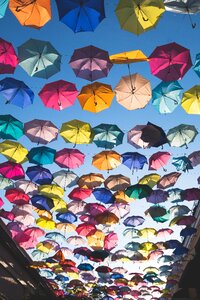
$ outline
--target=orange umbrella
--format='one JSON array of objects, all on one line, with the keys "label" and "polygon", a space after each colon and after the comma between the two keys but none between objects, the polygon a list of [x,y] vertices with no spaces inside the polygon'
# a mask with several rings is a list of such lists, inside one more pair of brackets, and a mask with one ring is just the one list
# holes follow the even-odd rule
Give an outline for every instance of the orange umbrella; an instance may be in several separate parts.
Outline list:
[{"label": "orange umbrella", "polygon": [[95,220],[100,224],[107,225],[105,226],[110,226],[119,222],[119,218],[113,213],[108,211],[107,209],[106,211],[105,211],[101,213],[96,216],[95,215]]},{"label": "orange umbrella", "polygon": [[18,20],[22,26],[27,26],[32,27],[38,29],[40,28],[48,22],[51,18],[51,11],[50,0],[32,0],[22,1],[14,0],[10,0],[9,3],[9,8]]},{"label": "orange umbrella", "polygon": [[115,64],[126,64],[139,62],[148,61],[148,59],[146,55],[140,50],[131,50],[133,51],[124,52],[112,55],[109,56],[111,62]]},{"label": "orange umbrella", "polygon": [[97,230],[93,235],[87,236],[88,244],[93,250],[102,250],[104,247],[104,243],[105,235],[101,230]]},{"label": "orange umbrella", "polygon": [[87,110],[91,112],[96,113],[108,108],[109,108],[115,95],[110,85],[104,84],[98,82],[94,82],[94,83],[87,85],[82,88],[80,93],[77,97],[79,101],[82,108],[82,109]]},{"label": "orange umbrella", "polygon": [[97,169],[102,170],[111,170],[117,167],[121,164],[121,155],[114,151],[103,151],[93,156],[92,165],[96,167]]},{"label": "orange umbrella", "polygon": [[114,191],[124,190],[128,187],[130,186],[131,182],[130,183],[130,178],[121,174],[117,174],[115,175],[111,175],[105,180],[104,184],[107,189]]},{"label": "orange umbrella", "polygon": [[81,188],[92,189],[101,185],[105,180],[103,176],[103,175],[96,173],[90,173],[88,174],[82,175],[79,179],[77,183]]}]

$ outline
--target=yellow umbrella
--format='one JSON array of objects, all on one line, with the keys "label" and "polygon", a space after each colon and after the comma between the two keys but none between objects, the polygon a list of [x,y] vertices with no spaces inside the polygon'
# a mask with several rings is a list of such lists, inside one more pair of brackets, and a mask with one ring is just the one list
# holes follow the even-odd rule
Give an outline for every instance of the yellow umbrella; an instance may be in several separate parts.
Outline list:
[{"label": "yellow umbrella", "polygon": [[147,268],[143,269],[143,272],[148,273],[149,272],[153,272],[157,274],[159,273],[159,269],[158,268],[149,266],[150,267],[145,267]]},{"label": "yellow umbrella", "polygon": [[100,230],[98,230],[95,232],[96,233],[90,236],[87,236],[88,245],[94,250],[102,250],[104,246],[104,244],[105,234]]},{"label": "yellow umbrella", "polygon": [[54,247],[55,246],[50,243],[45,241],[43,242],[41,242],[36,245],[36,248],[41,251],[47,253],[49,253]]},{"label": "yellow umbrella", "polygon": [[83,175],[79,178],[79,179],[77,183],[80,188],[92,189],[101,185],[105,180],[102,174],[96,173],[91,173]]},{"label": "yellow umbrella", "polygon": [[126,64],[140,62],[147,61],[149,60],[145,54],[140,50],[134,50],[132,51],[124,52],[112,55],[109,56],[110,61],[115,64]]},{"label": "yellow umbrella", "polygon": [[196,85],[190,89],[183,94],[183,99],[182,97],[181,105],[186,112],[186,113],[191,114],[200,114],[200,85]]},{"label": "yellow umbrella", "polygon": [[145,242],[140,244],[140,249],[144,251],[152,251],[157,249],[157,246],[151,242]]},{"label": "yellow umbrella", "polygon": [[155,236],[157,232],[154,228],[144,228],[139,230],[138,231],[138,235],[143,238],[148,238],[152,236]]},{"label": "yellow umbrella", "polygon": [[41,193],[43,195],[51,198],[52,197],[58,197],[62,198],[64,195],[64,190],[60,187],[54,184],[51,184],[47,185],[40,185],[38,188],[39,193]]},{"label": "yellow umbrella", "polygon": [[93,135],[92,133],[92,129],[89,123],[87,123],[77,120],[73,120],[62,124],[61,131],[60,129],[60,134],[64,139],[67,142],[77,144],[88,144],[92,142]]},{"label": "yellow umbrella", "polygon": [[56,197],[52,197],[51,199],[53,200],[54,208],[53,206],[52,211],[61,212],[66,212],[67,210],[67,204],[62,198]]},{"label": "yellow umbrella", "polygon": [[155,27],[161,16],[165,12],[165,8],[164,4],[162,0],[120,0],[115,10],[118,19],[122,29],[123,29],[138,35],[142,33]]},{"label": "yellow umbrella", "polygon": [[110,85],[104,84],[98,82],[94,82],[94,83],[87,85],[82,88],[80,93],[77,97],[79,101],[82,108],[82,109],[87,110],[91,112],[96,113],[108,108],[109,108],[115,95]]},{"label": "yellow umbrella", "polygon": [[53,230],[55,227],[55,222],[53,220],[49,219],[46,217],[42,217],[36,220],[36,224],[40,227],[45,228],[43,229]]},{"label": "yellow umbrella", "polygon": [[134,198],[132,198],[128,197],[125,193],[125,191],[121,190],[120,190],[116,192],[112,195],[115,197],[115,202],[118,203],[126,203],[133,202],[134,200]]},{"label": "yellow umbrella", "polygon": [[45,210],[41,210],[37,208],[33,207],[34,211],[41,217],[47,217],[48,219],[52,219],[52,214],[50,212]]},{"label": "yellow umbrella", "polygon": [[6,140],[1,143],[0,144],[0,153],[5,156],[9,160],[16,163],[21,163],[25,161],[26,159],[26,155],[28,154],[28,150],[20,144],[20,143],[8,140]]},{"label": "yellow umbrella", "polygon": [[66,223],[57,223],[56,226],[56,228],[64,233],[64,234],[73,232],[74,230],[75,232],[76,226],[74,224]]},{"label": "yellow umbrella", "polygon": [[153,174],[146,175],[141,178],[138,182],[140,184],[145,184],[152,188],[156,185],[159,180],[160,180],[161,176],[155,173],[151,173]]},{"label": "yellow umbrella", "polygon": [[102,170],[111,170],[117,167],[121,164],[121,155],[114,151],[103,151],[93,156],[92,165],[96,167],[97,169]]}]

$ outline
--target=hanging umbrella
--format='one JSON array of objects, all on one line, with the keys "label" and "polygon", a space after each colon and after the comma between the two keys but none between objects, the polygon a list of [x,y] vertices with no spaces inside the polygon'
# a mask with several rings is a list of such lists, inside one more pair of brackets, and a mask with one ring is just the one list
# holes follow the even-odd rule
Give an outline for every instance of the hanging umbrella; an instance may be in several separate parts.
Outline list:
[{"label": "hanging umbrella", "polygon": [[14,185],[13,181],[3,176],[0,176],[0,187],[1,191],[3,188],[4,190],[14,187]]},{"label": "hanging umbrella", "polygon": [[91,189],[85,188],[75,187],[68,195],[69,198],[76,201],[80,201],[85,199],[89,197],[90,197],[90,194],[91,196],[93,190]]},{"label": "hanging umbrella", "polygon": [[197,231],[197,229],[193,227],[188,226],[186,227],[180,231],[180,236],[183,236],[184,238],[188,236],[190,236],[196,233]]},{"label": "hanging umbrella", "polygon": [[1,0],[0,3],[0,19],[3,18],[6,12],[7,7],[9,2],[9,0]]},{"label": "hanging umbrella", "polygon": [[26,26],[31,27],[38,29],[39,29],[45,25],[51,18],[51,13],[50,0],[48,0],[44,2],[42,0],[28,1],[26,2],[14,0],[10,0],[9,3],[9,8],[11,11],[15,16],[22,26]]},{"label": "hanging umbrella", "polygon": [[92,235],[88,235],[87,238],[88,245],[94,250],[102,250],[104,246],[104,244],[105,234],[100,230],[96,230],[96,232]]},{"label": "hanging umbrella", "polygon": [[69,63],[74,72],[76,76],[90,81],[94,81],[101,78],[106,77],[107,77],[109,72],[112,67],[112,64],[109,58],[108,52],[94,46],[90,45],[91,46],[84,47],[77,49],[75,49],[71,58],[70,59]]},{"label": "hanging umbrella", "polygon": [[[0,74],[5,74],[5,73],[9,74],[13,74],[18,63],[18,59],[15,51],[14,48],[11,43],[1,38],[0,39]],[[1,1],[0,3],[0,16],[1,14]],[[4,3],[6,2],[5,0]]]},{"label": "hanging umbrella", "polygon": [[73,223],[77,221],[77,216],[73,213],[69,211],[68,211],[64,213],[59,213],[56,215],[56,219],[60,221],[60,222],[73,224]]},{"label": "hanging umbrella", "polygon": [[44,146],[40,146],[42,147],[35,147],[30,150],[27,156],[28,159],[30,163],[41,165],[47,164],[51,164],[54,162],[54,158],[56,151],[57,150]]},{"label": "hanging umbrella", "polygon": [[76,227],[74,224],[67,223],[61,222],[62,223],[57,223],[56,226],[57,229],[65,233],[63,234],[66,235],[66,233],[70,233],[74,231],[75,231]]},{"label": "hanging umbrella", "polygon": [[85,188],[92,189],[97,187],[101,185],[105,180],[102,174],[96,173],[91,173],[83,175],[79,178],[79,179],[77,183],[80,188]]},{"label": "hanging umbrella", "polygon": [[152,188],[156,185],[159,180],[160,180],[161,176],[156,173],[153,173],[146,175],[141,178],[138,182],[140,184],[145,184]]},{"label": "hanging umbrella", "polygon": [[53,200],[45,196],[41,195],[35,195],[31,198],[31,202],[33,206],[39,209],[44,210],[50,211],[54,206]]},{"label": "hanging umbrella", "polygon": [[20,179],[24,179],[25,175],[23,168],[20,164],[12,162],[6,161],[8,162],[0,163],[0,174],[6,178],[16,180]]},{"label": "hanging umbrella", "polygon": [[142,129],[146,126],[144,125],[136,125],[136,126],[128,131],[127,138],[127,142],[136,148],[147,148],[149,147],[149,143],[145,142],[141,139],[142,133]]},{"label": "hanging umbrella", "polygon": [[112,226],[110,225],[117,224],[119,222],[119,218],[113,213],[107,210],[105,210],[105,211],[95,216],[95,220],[99,223],[97,224],[102,224],[108,226]]},{"label": "hanging umbrella", "polygon": [[189,49],[186,48],[174,42],[175,43],[171,43],[156,47],[156,48],[151,54],[149,57],[149,61],[150,65],[151,73],[156,76],[160,79],[164,81],[173,81],[180,80],[191,67],[192,63]]},{"label": "hanging umbrella", "polygon": [[86,244],[86,242],[82,237],[78,236],[70,236],[70,237],[66,239],[66,242],[70,244],[71,245],[76,246],[74,247],[80,246]]},{"label": "hanging umbrella", "polygon": [[180,176],[181,176],[181,173],[176,172],[172,172],[170,173],[169,173],[161,177],[161,178],[157,183],[157,188],[165,189],[175,185],[175,184]]},{"label": "hanging umbrella", "polygon": [[167,213],[166,209],[162,206],[161,207],[158,203],[157,205],[154,205],[149,208],[145,211],[145,215],[150,215],[153,219],[158,217],[162,217]]},{"label": "hanging umbrella", "polygon": [[180,156],[182,157],[173,157],[172,164],[173,165],[175,166],[177,171],[181,171],[185,172],[191,170],[189,169],[193,169],[192,165],[189,159],[185,156]]},{"label": "hanging umbrella", "polygon": [[63,189],[65,190],[67,187],[71,187],[77,184],[77,182],[79,178],[74,172],[70,171],[61,170],[54,173],[53,174],[53,183],[57,184],[59,186]]},{"label": "hanging umbrella", "polygon": [[49,170],[50,169],[45,168],[41,166],[30,166],[32,167],[28,167],[26,171],[26,174],[31,181],[37,184],[50,184],[52,182],[53,178],[53,176]]},{"label": "hanging umbrella", "polygon": [[170,144],[170,146],[175,147],[181,147],[185,145],[187,149],[187,145],[193,141],[198,133],[197,129],[193,125],[181,124],[178,126],[174,127],[169,130],[167,134],[167,138]]},{"label": "hanging umbrella", "polygon": [[84,236],[93,235],[96,231],[97,230],[95,226],[95,225],[88,223],[82,223],[84,224],[80,224],[76,227],[76,231],[79,235]]},{"label": "hanging umbrella", "polygon": [[149,147],[159,147],[166,143],[168,143],[168,140],[164,131],[162,128],[150,122],[147,122],[147,124],[143,129],[142,127],[142,132],[141,139],[149,144]]},{"label": "hanging umbrella", "polygon": [[60,134],[66,142],[70,143],[74,143],[74,145],[79,144],[88,144],[92,142],[93,136],[92,129],[89,123],[87,123],[77,120],[73,120],[62,124],[60,131]]},{"label": "hanging umbrella", "polygon": [[96,200],[97,200],[105,204],[109,204],[114,202],[113,194],[112,193],[109,189],[103,188],[95,188],[92,192]]},{"label": "hanging umbrella", "polygon": [[178,81],[174,81],[166,82],[162,81],[160,84],[155,87],[152,91],[152,104],[159,113],[164,114],[168,113],[172,113],[181,102],[180,93],[181,95],[182,88],[179,83]]},{"label": "hanging umbrella", "polygon": [[113,169],[117,167],[121,164],[121,158],[120,154],[119,154],[115,151],[109,150],[111,151],[103,151],[93,156],[92,163],[92,165],[96,167],[97,169],[102,170],[108,170],[108,171]]},{"label": "hanging umbrella", "polygon": [[192,114],[200,114],[200,85],[195,85],[190,89],[184,92],[181,103],[182,108],[187,112],[185,113]]},{"label": "hanging umbrella", "polygon": [[97,113],[110,107],[111,104],[114,97],[114,91],[113,93],[112,88],[110,85],[97,82],[94,82],[94,83],[84,86],[81,90],[77,98],[78,98],[80,104],[82,108],[82,109],[95,113]]},{"label": "hanging umbrella", "polygon": [[200,76],[200,53],[198,53],[197,55],[196,53],[195,63],[194,61],[193,69],[198,76],[199,78]]},{"label": "hanging umbrella", "polygon": [[39,144],[48,144],[48,143],[57,139],[58,131],[58,129],[51,121],[45,120],[34,119],[34,120],[27,122],[24,125],[24,134],[33,142]]},{"label": "hanging umbrella", "polygon": [[94,31],[99,24],[105,17],[104,4],[104,0],[100,0],[95,2],[86,0],[76,0],[72,2],[71,0],[66,0],[61,2],[58,0],[56,0],[58,11],[60,21],[62,22],[75,32],[75,33],[80,32],[90,31]]},{"label": "hanging umbrella", "polygon": [[189,213],[190,211],[190,210],[187,206],[183,205],[174,205],[176,206],[171,206],[169,209],[170,212],[173,218],[177,216],[181,216]]},{"label": "hanging umbrella", "polygon": [[13,104],[22,108],[24,108],[32,104],[34,99],[34,94],[32,90],[22,81],[12,78],[7,77],[7,78],[2,79],[0,82],[0,93],[4,96],[6,100],[6,104]]},{"label": "hanging umbrella", "polygon": [[178,216],[172,219],[170,222],[169,226],[178,225],[185,225],[187,226],[192,224],[196,221],[196,217],[191,215],[192,216],[188,215],[190,216],[186,215],[181,215],[183,216]]},{"label": "hanging umbrella", "polygon": [[30,39],[18,47],[18,49],[19,65],[27,72],[29,76],[31,76],[48,79],[50,77],[56,73],[60,71],[61,57],[61,56],[57,51],[49,42],[34,39]]},{"label": "hanging umbrella", "polygon": [[123,233],[124,236],[128,236],[127,237],[132,239],[139,238],[139,237],[138,233],[139,235],[139,230],[134,228],[128,228],[124,230]]},{"label": "hanging umbrella", "polygon": [[165,191],[157,189],[158,190],[153,190],[151,193],[151,195],[146,197],[146,200],[147,202],[156,204],[161,203],[167,201],[168,193]]},{"label": "hanging umbrella", "polygon": [[78,150],[79,149],[74,149],[64,148],[63,149],[56,152],[55,157],[55,161],[58,166],[62,168],[67,168],[72,169],[77,168],[83,164],[84,164],[85,154]]},{"label": "hanging umbrella", "polygon": [[78,92],[75,84],[67,81],[61,80],[60,80],[46,84],[40,91],[39,94],[38,94],[45,106],[56,110],[61,110],[73,105],[75,102]]},{"label": "hanging umbrella", "polygon": [[181,192],[181,196],[182,200],[192,201],[195,200],[199,200],[200,198],[200,189],[198,188],[188,188],[186,189]]},{"label": "hanging umbrella", "polygon": [[122,78],[117,85],[114,90],[116,94],[116,99],[118,103],[126,108],[126,109],[131,110],[144,108],[150,100],[151,98],[151,88],[149,80],[146,79],[136,72],[135,74],[124,76]]},{"label": "hanging umbrella", "polygon": [[139,216],[129,216],[131,217],[127,217],[123,222],[124,225],[128,227],[129,226],[131,227],[135,227],[143,224],[145,220],[143,217]]},{"label": "hanging umbrella", "polygon": [[78,265],[77,268],[82,271],[92,271],[94,268],[91,264],[87,263],[82,263]]},{"label": "hanging umbrella", "polygon": [[26,180],[17,180],[15,183],[15,187],[20,190],[24,191],[26,194],[31,195],[37,194],[38,190],[38,186],[34,183],[32,181]]},{"label": "hanging umbrella", "polygon": [[16,163],[23,163],[26,159],[27,153],[28,155],[28,150],[24,147],[23,146],[23,145],[19,143],[14,141],[4,140],[4,141],[0,143],[0,153],[5,156],[8,160],[13,162]]},{"label": "hanging umbrella", "polygon": [[122,159],[122,164],[123,164],[129,168],[129,169],[133,171],[136,170],[143,169],[144,165],[147,164],[147,158],[143,155],[137,152],[126,152],[121,155]]},{"label": "hanging umbrella", "polygon": [[136,185],[132,185],[126,189],[125,194],[130,197],[132,198],[139,199],[145,198],[151,195],[152,191],[152,190],[148,185],[142,184],[134,184]]},{"label": "hanging umbrella", "polygon": [[115,203],[111,205],[110,205],[108,209],[108,211],[109,211],[115,214],[119,219],[124,218],[128,213],[129,215],[130,210],[130,206],[129,204],[121,203]]},{"label": "hanging umbrella", "polygon": [[109,56],[110,60],[113,64],[127,64],[139,62],[148,61],[148,59],[146,55],[140,50],[131,50],[133,51],[124,52],[116,54],[111,55]]},{"label": "hanging umbrella", "polygon": [[24,134],[23,129],[23,123],[11,115],[9,114],[5,115],[0,115],[0,137],[3,139],[8,139],[17,140]]},{"label": "hanging umbrella", "polygon": [[123,140],[124,134],[121,130],[117,125],[107,124],[101,123],[101,124],[97,126],[92,128],[92,129],[94,133],[93,142],[98,146],[96,147],[101,147],[107,149],[111,149],[121,144]]},{"label": "hanging umbrella", "polygon": [[105,236],[104,243],[104,249],[108,251],[111,251],[112,250],[117,246],[118,242],[118,238],[117,233],[111,232],[109,234]]},{"label": "hanging umbrella", "polygon": [[128,31],[138,35],[142,33],[155,27],[161,16],[165,11],[165,8],[163,2],[159,0],[155,2],[151,0],[149,1],[144,0],[142,1],[135,1],[129,0],[124,3],[123,0],[120,0],[115,10],[115,12],[119,21],[121,28]]},{"label": "hanging umbrella", "polygon": [[56,184],[49,184],[45,185],[40,185],[38,188],[38,192],[43,195],[51,198],[56,197],[60,197],[61,199],[64,195],[64,191],[63,188],[62,188]]},{"label": "hanging umbrella", "polygon": [[166,241],[168,237],[168,236],[172,234],[174,231],[172,229],[168,228],[162,228],[158,230],[156,234],[157,237],[161,238],[165,238]]},{"label": "hanging umbrella", "polygon": [[157,231],[153,228],[149,228],[149,227],[147,228],[143,228],[139,230],[138,231],[138,236],[142,238],[146,238],[149,239],[151,237],[156,236]]},{"label": "hanging umbrella", "polygon": [[169,160],[171,156],[172,155],[168,152],[159,152],[161,151],[157,152],[150,156],[149,161],[149,170],[157,170],[161,168],[163,168],[164,171],[166,171],[166,169],[164,167],[167,163]]},{"label": "hanging umbrella", "polygon": [[6,190],[5,196],[10,202],[18,205],[25,204],[29,202],[30,197],[22,191],[17,189],[18,188],[11,188],[13,189]]},{"label": "hanging umbrella", "polygon": [[68,206],[67,206],[69,211],[73,212],[74,214],[79,215],[77,214],[81,215],[80,218],[81,221],[81,217],[86,211],[86,204],[87,206],[86,202],[82,201],[78,201],[74,200],[72,202],[71,200],[68,204]]},{"label": "hanging umbrella", "polygon": [[196,151],[192,152],[192,153],[188,155],[188,159],[189,159],[193,167],[194,167],[200,164],[200,151]]},{"label": "hanging umbrella", "polygon": [[106,211],[107,211],[105,206],[102,204],[96,203],[97,202],[93,203],[88,203],[86,206],[86,211],[89,215],[94,216],[96,216]]}]

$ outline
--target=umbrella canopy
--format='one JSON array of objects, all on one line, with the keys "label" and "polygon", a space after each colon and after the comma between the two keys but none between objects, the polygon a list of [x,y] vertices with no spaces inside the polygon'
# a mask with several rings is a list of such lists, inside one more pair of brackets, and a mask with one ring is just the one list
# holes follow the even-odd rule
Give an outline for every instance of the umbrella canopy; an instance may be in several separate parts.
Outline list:
[{"label": "umbrella canopy", "polygon": [[113,194],[112,193],[109,189],[103,188],[95,188],[92,193],[93,193],[93,194],[95,198],[95,199],[105,204],[109,204],[114,202]]},{"label": "umbrella canopy", "polygon": [[163,2],[159,0],[155,2],[151,0],[134,1],[130,0],[126,1],[120,0],[115,10],[115,12],[119,21],[121,28],[128,31],[138,35],[142,33],[155,27],[159,20],[161,16],[165,11],[165,8]]},{"label": "umbrella canopy", "polygon": [[180,93],[181,95],[182,88],[179,83],[178,81],[174,81],[166,82],[163,81],[152,90],[152,104],[158,112],[162,114],[171,113],[177,108],[181,102]]},{"label": "umbrella canopy", "polygon": [[67,187],[71,187],[77,184],[77,182],[79,178],[75,173],[71,171],[61,170],[54,173],[53,174],[53,183],[55,183],[63,189],[65,190]]},{"label": "umbrella canopy", "polygon": [[83,0],[74,0],[76,1],[66,0],[61,2],[58,0],[56,0],[59,16],[60,21],[62,22],[75,32],[75,33],[80,32],[90,31],[94,31],[99,24],[105,17],[104,4],[104,0],[93,1]]},{"label": "umbrella canopy", "polygon": [[115,151],[109,150],[111,151],[103,151],[93,156],[92,163],[92,165],[96,167],[97,169],[102,170],[108,170],[108,171],[113,169],[117,167],[121,164],[121,158],[120,154],[119,154]]},{"label": "umbrella canopy", "polygon": [[74,72],[76,76],[90,81],[94,81],[100,78],[107,77],[107,76],[109,72],[112,67],[112,64],[109,58],[108,52],[94,46],[90,45],[91,46],[84,47],[77,49],[75,49],[69,63]]},{"label": "umbrella canopy", "polygon": [[130,209],[130,205],[126,203],[115,203],[111,205],[110,205],[108,209],[108,211],[109,211],[115,214],[119,219],[124,218],[128,213],[129,215]]},{"label": "umbrella canopy", "polygon": [[48,79],[50,77],[60,71],[61,57],[61,56],[53,46],[48,42],[34,39],[30,39],[18,47],[18,49],[19,65],[27,72],[29,76],[31,76]]},{"label": "umbrella canopy", "polygon": [[169,173],[161,177],[161,178],[157,183],[157,187],[163,189],[170,188],[168,187],[174,186],[178,179],[181,175],[181,173],[176,172],[173,172]]},{"label": "umbrella canopy", "polygon": [[59,167],[63,168],[67,168],[72,169],[77,168],[83,164],[84,164],[85,156],[81,151],[77,149],[63,148],[63,149],[56,152],[55,157],[55,162]]},{"label": "umbrella canopy", "polygon": [[152,95],[151,90],[150,82],[139,74],[137,73],[127,76],[123,76],[122,78],[117,85],[114,90],[116,94],[116,99],[118,103],[126,108],[126,109],[131,110],[144,108],[150,100]]},{"label": "umbrella canopy", "polygon": [[11,11],[15,16],[22,26],[26,26],[31,27],[38,29],[39,29],[45,25],[51,18],[51,11],[50,0],[46,0],[45,2],[41,0],[30,1],[26,2],[20,2],[16,0],[12,0],[10,1],[9,2],[9,8]]},{"label": "umbrella canopy", "polygon": [[180,80],[191,67],[192,63],[189,49],[186,48],[174,42],[175,43],[171,43],[156,47],[156,48],[151,54],[149,57],[149,61],[150,65],[151,73],[160,79],[164,81],[173,81]]},{"label": "umbrella canopy", "polygon": [[40,91],[38,95],[39,95],[42,101],[46,107],[51,108],[57,110],[61,110],[73,105],[75,102],[78,92],[75,84],[67,81],[61,80],[57,80],[59,81],[52,82],[45,85]]},{"label": "umbrella canopy", "polygon": [[167,201],[168,193],[165,191],[161,190],[157,189],[159,190],[153,190],[151,194],[149,195],[151,196],[147,196],[146,201],[152,203],[156,204]]},{"label": "umbrella canopy", "polygon": [[131,217],[127,217],[123,222],[124,225],[128,227],[129,226],[131,227],[135,227],[143,224],[145,220],[143,217],[139,216],[129,216]]},{"label": "umbrella canopy", "polygon": [[198,76],[199,78],[200,76],[200,53],[198,53],[197,55],[196,53],[195,63],[194,61],[193,69]]},{"label": "umbrella canopy", "polygon": [[140,184],[145,184],[152,188],[156,185],[159,180],[160,180],[161,176],[155,173],[151,173],[153,174],[149,174],[142,177],[138,182]]},{"label": "umbrella canopy", "polygon": [[193,167],[194,167],[200,164],[200,151],[196,151],[192,152],[192,153],[188,155],[188,159],[190,160]]},{"label": "umbrella canopy", "polygon": [[192,114],[200,114],[200,85],[195,85],[190,89],[185,92],[184,91],[183,97],[181,103],[182,108],[187,112],[185,113]]},{"label": "umbrella canopy", "polygon": [[31,181],[37,184],[50,184],[52,182],[53,178],[53,176],[49,170],[50,169],[45,168],[41,166],[30,166],[32,167],[28,167],[26,171],[26,174]]},{"label": "umbrella canopy", "polygon": [[25,204],[29,202],[30,197],[22,191],[15,188],[11,189],[10,189],[6,191],[5,196],[10,202],[18,205]]},{"label": "umbrella canopy", "polygon": [[1,163],[0,166],[0,174],[6,178],[16,180],[20,179],[24,179],[25,175],[23,167],[22,168],[21,164],[16,163],[7,161],[8,162]]},{"label": "umbrella canopy", "polygon": [[13,181],[3,176],[0,176],[0,189],[8,189],[14,187],[14,185]]},{"label": "umbrella canopy", "polygon": [[116,54],[111,55],[109,56],[110,60],[113,64],[127,64],[139,62],[148,61],[148,59],[146,55],[140,50],[131,50],[133,51],[124,52]]},{"label": "umbrella canopy", "polygon": [[35,195],[31,198],[31,202],[33,206],[42,210],[45,210],[50,211],[54,206],[53,200],[49,198],[42,195]]},{"label": "umbrella canopy", "polygon": [[136,184],[134,185],[133,185],[127,188],[125,192],[126,195],[132,198],[139,199],[145,198],[151,195],[152,191],[152,190],[148,185],[142,184]]},{"label": "umbrella canopy", "polygon": [[101,147],[107,149],[111,149],[118,145],[122,144],[123,139],[124,135],[123,131],[121,131],[121,130],[117,125],[107,124],[102,123],[102,124],[92,128],[94,134],[93,141],[97,146],[97,147]]},{"label": "umbrella canopy", "polygon": [[93,137],[92,130],[92,129],[89,123],[86,123],[75,119],[75,120],[70,121],[62,124],[60,131],[60,134],[66,142],[77,144],[87,144],[91,143]]},{"label": "umbrella canopy", "polygon": [[172,155],[168,152],[159,152],[161,151],[154,153],[149,159],[149,170],[157,170],[161,168],[163,168],[164,171],[166,171],[166,169],[164,169],[164,167],[168,162],[171,156]]},{"label": "umbrella canopy", "polygon": [[28,150],[19,143],[14,141],[4,140],[4,141],[0,143],[0,153],[5,156],[8,160],[17,163],[21,163],[25,160],[28,153]]},{"label": "umbrella canopy", "polygon": [[92,193],[92,189],[85,188],[75,187],[68,195],[69,198],[76,201],[80,201],[85,199],[89,197]]},{"label": "umbrella canopy", "polygon": [[0,115],[0,137],[3,139],[8,139],[17,140],[24,134],[23,127],[23,123],[11,115],[9,114],[5,115]]},{"label": "umbrella canopy", "polygon": [[[9,74],[13,74],[18,63],[18,59],[15,51],[14,48],[11,43],[1,38],[0,39],[0,74],[5,74],[5,73]],[[1,2],[0,4],[0,10],[1,8]],[[5,0],[4,2],[6,2]]]},{"label": "umbrella canopy", "polygon": [[22,81],[12,78],[5,78],[0,81],[0,93],[4,96],[6,100],[6,104],[11,104],[24,108],[32,104],[34,99],[34,94],[32,90]]},{"label": "umbrella canopy", "polygon": [[80,104],[82,108],[82,109],[95,113],[97,113],[110,107],[111,104],[115,94],[114,93],[111,86],[110,85],[97,82],[94,82],[94,83],[84,86],[81,90],[77,98],[78,98]]},{"label": "umbrella canopy", "polygon": [[189,170],[189,169],[193,169],[193,167],[190,160],[185,156],[180,156],[182,157],[173,157],[172,164],[173,165],[175,166],[177,171],[183,171],[185,172]]},{"label": "umbrella canopy", "polygon": [[58,197],[62,198],[64,196],[64,192],[63,188],[62,188],[56,184],[48,184],[46,185],[40,185],[38,188],[38,192],[43,195],[49,197]]},{"label": "umbrella canopy", "polygon": [[51,164],[54,162],[54,158],[56,151],[57,150],[44,146],[40,146],[42,147],[35,147],[30,150],[27,156],[28,159],[30,163],[41,165],[47,164]]},{"label": "umbrella canopy", "polygon": [[108,251],[112,250],[113,249],[117,246],[118,242],[118,238],[117,233],[111,232],[109,234],[105,236],[104,243],[104,249]]},{"label": "umbrella canopy", "polygon": [[122,164],[123,164],[129,168],[129,169],[133,171],[136,170],[143,169],[144,165],[147,164],[147,158],[143,155],[137,152],[126,152],[121,155],[122,159]]},{"label": "umbrella canopy", "polygon": [[25,192],[26,194],[31,195],[37,194],[38,188],[38,186],[34,183],[32,181],[26,180],[19,180],[15,182],[15,186],[16,188],[21,190]]},{"label": "umbrella canopy", "polygon": [[170,146],[175,147],[181,147],[185,145],[187,149],[187,145],[193,141],[198,133],[197,129],[193,125],[181,124],[180,125],[170,129],[167,134],[167,138],[170,144]]},{"label": "umbrella canopy", "polygon": [[7,7],[9,2],[9,0],[1,0],[0,3],[0,19],[3,18],[6,12]]},{"label": "umbrella canopy", "polygon": [[97,187],[101,185],[105,180],[102,174],[96,173],[88,173],[90,174],[85,174],[80,177],[77,183],[80,188],[92,189]]}]

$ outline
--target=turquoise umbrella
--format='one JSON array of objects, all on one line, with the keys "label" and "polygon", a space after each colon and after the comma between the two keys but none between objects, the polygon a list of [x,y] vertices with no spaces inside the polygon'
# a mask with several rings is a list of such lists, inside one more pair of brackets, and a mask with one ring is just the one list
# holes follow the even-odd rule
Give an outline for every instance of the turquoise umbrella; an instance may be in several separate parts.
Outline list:
[{"label": "turquoise umbrella", "polygon": [[198,133],[197,129],[193,125],[181,124],[178,126],[174,127],[169,130],[167,134],[167,138],[169,142],[170,146],[177,147],[181,147],[185,145],[187,149],[188,147],[187,145],[193,141],[195,141],[194,140]]},{"label": "turquoise umbrella", "polygon": [[5,15],[9,0],[0,0],[0,19],[4,17],[4,15]]},{"label": "turquoise umbrella", "polygon": [[0,115],[0,138],[4,139],[8,139],[17,140],[24,134],[23,129],[23,123],[12,116],[13,115],[7,114],[9,115]]},{"label": "turquoise umbrella", "polygon": [[50,42],[33,39],[29,39],[29,40],[25,42],[25,43],[18,47],[18,52],[19,64],[28,74],[28,75],[47,79],[53,75],[60,71],[61,57],[61,56],[53,46],[49,43]]},{"label": "turquoise umbrella", "polygon": [[193,69],[198,76],[199,78],[200,76],[200,53],[199,53],[197,54],[196,55],[195,62],[193,68]]},{"label": "turquoise umbrella", "polygon": [[178,82],[179,81],[163,82],[163,80],[160,84],[155,87],[152,91],[152,104],[159,113],[163,114],[168,113],[172,113],[175,109],[180,103],[181,102],[181,98],[180,96],[182,88]]},{"label": "turquoise umbrella", "polygon": [[35,147],[30,150],[27,156],[28,159],[30,163],[41,165],[47,164],[51,164],[54,162],[54,158],[56,151],[57,150],[44,146],[40,146],[42,147]]},{"label": "turquoise umbrella", "polygon": [[183,156],[179,157],[174,157],[172,161],[172,165],[174,165],[175,166],[177,171],[181,171],[185,172],[189,170],[189,169],[193,169],[193,167],[191,161],[187,158],[189,157]]}]

